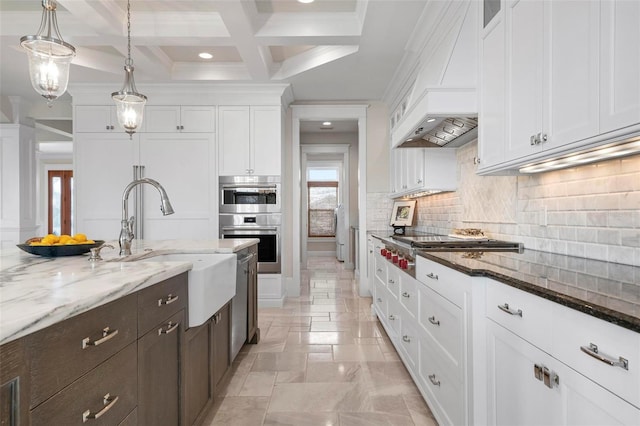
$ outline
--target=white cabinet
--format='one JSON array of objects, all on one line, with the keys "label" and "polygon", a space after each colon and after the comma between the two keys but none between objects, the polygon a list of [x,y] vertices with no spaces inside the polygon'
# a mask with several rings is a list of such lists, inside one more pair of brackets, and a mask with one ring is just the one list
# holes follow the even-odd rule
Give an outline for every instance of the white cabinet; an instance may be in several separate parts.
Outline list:
[{"label": "white cabinet", "polygon": [[[588,147],[595,147],[613,138],[632,134],[640,128],[640,83],[637,77],[640,72],[640,29],[635,24],[640,18],[640,5],[632,1],[567,0],[545,1],[505,0],[504,7],[481,32],[480,87],[479,173],[507,171],[534,162],[566,155]],[[500,84],[503,75],[506,85]]]},{"label": "white cabinet", "polygon": [[282,117],[280,106],[221,106],[218,111],[219,131],[219,176],[231,176],[252,174],[259,175],[281,175]]},{"label": "white cabinet", "polygon": [[397,148],[391,150],[392,162],[392,197],[399,197],[410,194],[432,191],[436,192],[451,191],[457,189],[457,165],[455,149],[447,148]]},{"label": "white cabinet", "polygon": [[211,133],[215,132],[215,106],[154,106],[146,106],[145,111],[144,126],[145,132],[162,133]]},{"label": "white cabinet", "polygon": [[640,57],[640,2],[634,1],[602,1],[601,6],[601,34],[600,47],[601,55],[600,70],[601,74],[600,95],[600,129],[602,133],[611,131],[640,123]]},{"label": "white cabinet", "polygon": [[[632,366],[640,361],[640,335],[601,320],[503,284],[491,281],[487,285],[486,314],[488,423],[516,425],[532,424],[569,425],[640,424],[640,410],[629,402],[638,405],[640,384],[638,368]],[[580,348],[595,342],[600,343],[600,356],[618,355],[627,357],[629,369],[610,365],[584,353]],[[508,306],[496,301],[509,301]]]},{"label": "white cabinet", "polygon": [[[214,135],[200,134],[171,135],[167,134],[135,134],[132,139],[123,133],[78,133],[74,134],[75,212],[78,231],[92,236],[96,239],[116,239],[119,234],[122,215],[122,196],[125,188],[134,178],[133,166],[144,165],[143,176],[155,179],[166,189],[175,211],[173,215],[163,217],[159,209],[159,196],[156,190],[148,185],[139,186],[143,195],[144,219],[135,218],[143,227],[136,237],[150,239],[167,239],[180,238],[197,239],[216,238],[217,230],[215,156]],[[135,215],[132,191],[129,200],[129,214]]]},{"label": "white cabinet", "polygon": [[84,106],[74,108],[74,115],[73,119],[74,133],[80,132],[85,133],[102,133],[115,131],[124,133],[124,130],[119,129],[115,106],[103,105],[97,106]]},{"label": "white cabinet", "polygon": [[479,105],[478,154],[480,161],[479,170],[503,162],[505,153],[505,117],[506,112],[505,105],[505,93],[506,89],[505,76],[506,69],[505,60],[505,34],[504,11],[499,11],[481,34],[480,47],[481,51],[480,58]]}]

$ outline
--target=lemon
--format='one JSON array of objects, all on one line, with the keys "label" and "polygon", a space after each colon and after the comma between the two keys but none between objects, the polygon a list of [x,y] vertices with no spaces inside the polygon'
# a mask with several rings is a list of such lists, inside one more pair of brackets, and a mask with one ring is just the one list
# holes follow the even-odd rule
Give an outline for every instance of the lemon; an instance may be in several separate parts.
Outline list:
[{"label": "lemon", "polygon": [[78,233],[73,236],[73,239],[78,242],[82,242],[87,241],[87,237],[86,235],[81,233]]},{"label": "lemon", "polygon": [[62,244],[66,244],[68,241],[72,239],[72,237],[68,235],[61,235],[59,238],[58,242]]}]

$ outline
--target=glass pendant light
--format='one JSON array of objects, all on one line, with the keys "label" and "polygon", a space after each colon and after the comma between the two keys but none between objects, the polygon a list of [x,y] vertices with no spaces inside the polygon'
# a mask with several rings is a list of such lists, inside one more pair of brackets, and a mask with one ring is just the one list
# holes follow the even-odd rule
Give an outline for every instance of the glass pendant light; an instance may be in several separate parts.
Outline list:
[{"label": "glass pendant light", "polygon": [[52,102],[66,91],[68,83],[70,64],[76,53],[74,46],[63,41],[58,28],[56,14],[56,0],[42,0],[43,13],[41,23],[37,35],[23,36],[20,40],[20,44],[27,52],[29,60],[29,70],[30,78],[33,88],[48,101],[50,107]]},{"label": "glass pendant light", "polygon": [[127,1],[127,21],[128,43],[128,56],[125,62],[124,71],[125,69],[125,79],[123,87],[120,91],[110,94],[116,105],[116,113],[119,124],[131,137],[139,128],[142,122],[144,109],[147,99],[145,95],[138,93],[135,84],[133,72],[134,72],[133,61],[131,58],[131,36],[130,13],[130,0]]}]

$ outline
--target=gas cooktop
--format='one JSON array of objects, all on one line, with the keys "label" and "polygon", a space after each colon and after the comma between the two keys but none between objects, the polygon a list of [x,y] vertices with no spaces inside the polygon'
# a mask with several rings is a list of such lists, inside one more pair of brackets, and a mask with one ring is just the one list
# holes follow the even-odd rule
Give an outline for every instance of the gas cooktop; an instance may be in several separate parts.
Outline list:
[{"label": "gas cooktop", "polygon": [[445,235],[433,234],[414,234],[412,235],[392,235],[391,238],[402,243],[407,244],[416,249],[427,249],[433,251],[507,251],[522,252],[524,246],[520,243],[475,237],[474,238],[454,237]]}]

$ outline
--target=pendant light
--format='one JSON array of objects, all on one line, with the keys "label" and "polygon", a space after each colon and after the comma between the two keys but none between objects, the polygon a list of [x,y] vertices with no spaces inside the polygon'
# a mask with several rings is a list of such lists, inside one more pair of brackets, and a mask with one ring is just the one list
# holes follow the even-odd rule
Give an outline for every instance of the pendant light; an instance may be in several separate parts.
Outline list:
[{"label": "pendant light", "polygon": [[69,77],[70,64],[76,53],[74,46],[63,41],[58,28],[56,14],[56,0],[42,0],[43,13],[41,23],[37,35],[23,36],[20,40],[20,44],[27,52],[29,60],[29,70],[30,78],[33,88],[48,101],[50,107],[52,102],[66,91]]},{"label": "pendant light", "polygon": [[128,48],[128,55],[124,65],[125,75],[125,79],[123,87],[119,92],[115,92],[111,95],[116,105],[116,113],[119,124],[131,137],[139,128],[142,122],[143,118],[144,107],[147,100],[146,96],[137,92],[133,74],[134,70],[133,61],[131,58],[131,35],[130,12],[130,0],[127,0],[127,26]]}]

